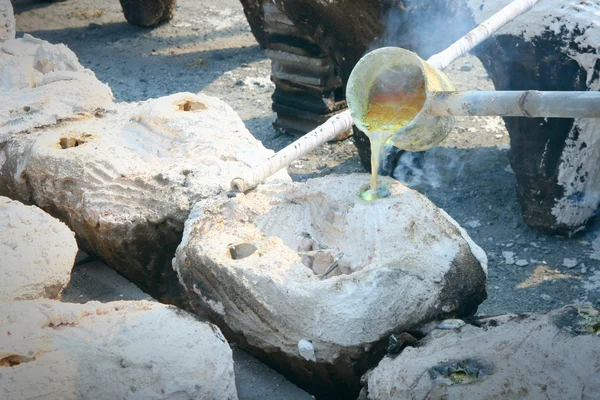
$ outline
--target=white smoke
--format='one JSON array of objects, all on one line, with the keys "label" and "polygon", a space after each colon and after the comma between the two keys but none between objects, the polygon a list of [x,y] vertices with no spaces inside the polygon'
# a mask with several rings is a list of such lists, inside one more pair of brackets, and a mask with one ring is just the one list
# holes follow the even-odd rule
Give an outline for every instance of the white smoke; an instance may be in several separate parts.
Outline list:
[{"label": "white smoke", "polygon": [[440,187],[447,181],[451,180],[453,181],[462,176],[464,165],[457,154],[442,148],[436,148],[425,152],[414,153],[412,152],[406,152],[401,155],[392,174],[393,177],[405,185],[415,189],[428,187],[436,189]]}]

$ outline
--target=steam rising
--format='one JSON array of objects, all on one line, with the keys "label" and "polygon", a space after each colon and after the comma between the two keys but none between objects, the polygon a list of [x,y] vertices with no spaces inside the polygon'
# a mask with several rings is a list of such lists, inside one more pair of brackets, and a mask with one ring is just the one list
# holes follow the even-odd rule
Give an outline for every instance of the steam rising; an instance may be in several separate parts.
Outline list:
[{"label": "steam rising", "polygon": [[[464,165],[459,156],[454,152],[443,149],[433,149],[426,152],[404,152],[398,161],[393,171],[392,176],[405,185],[412,188],[431,188],[438,189],[451,175],[453,180],[459,179],[464,173]],[[391,147],[387,147],[385,151],[390,151]]]},{"label": "steam rising", "polygon": [[401,47],[416,52],[421,58],[426,59],[434,54],[443,50],[476,26],[470,11],[463,2],[444,0],[436,0],[425,2],[417,0],[393,0],[382,18],[383,30],[381,37],[374,41],[368,49],[368,52],[380,47],[389,46]]}]

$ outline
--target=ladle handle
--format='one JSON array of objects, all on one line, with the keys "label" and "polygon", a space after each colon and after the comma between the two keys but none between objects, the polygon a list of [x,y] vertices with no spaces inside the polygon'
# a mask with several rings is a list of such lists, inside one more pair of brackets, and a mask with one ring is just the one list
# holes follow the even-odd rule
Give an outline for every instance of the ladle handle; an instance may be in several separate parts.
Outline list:
[{"label": "ladle handle", "polygon": [[600,92],[594,91],[540,91],[530,90],[528,91],[484,91],[462,92],[438,92],[433,95],[433,101],[429,103],[428,113],[437,116],[508,116],[538,118],[546,117],[563,118],[600,118]]},{"label": "ladle handle", "polygon": [[352,128],[353,122],[349,109],[330,118],[324,123],[318,127],[270,157],[260,164],[246,171],[245,174],[232,180],[231,187],[232,191],[244,192],[256,186],[272,175],[276,172],[288,166],[294,161],[330,140],[334,139],[339,134]]},{"label": "ladle handle", "polygon": [[430,57],[427,62],[440,70],[444,69],[451,63],[488,38],[498,30],[517,17],[528,11],[541,0],[516,0],[511,3],[479,25],[449,47],[443,51]]}]

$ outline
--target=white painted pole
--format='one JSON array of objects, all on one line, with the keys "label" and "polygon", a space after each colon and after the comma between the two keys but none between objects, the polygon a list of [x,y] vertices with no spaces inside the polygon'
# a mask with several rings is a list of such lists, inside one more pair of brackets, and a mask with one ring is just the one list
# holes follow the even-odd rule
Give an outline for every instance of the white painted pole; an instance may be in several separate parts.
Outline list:
[{"label": "white painted pole", "polygon": [[504,26],[509,22],[528,11],[541,0],[515,0],[471,31],[442,52],[434,55],[427,60],[428,63],[441,70],[445,69],[451,63],[491,36],[494,33]]},{"label": "white painted pole", "polygon": [[[256,186],[279,170],[288,166],[294,161],[335,137],[339,134],[351,128],[353,123],[350,111],[347,110],[332,117],[323,124],[272,156],[262,163],[245,172],[242,176],[235,178],[231,183],[231,190],[244,192]],[[515,0],[445,50],[431,57],[428,62],[441,70],[455,60],[486,39],[513,19],[531,9],[539,0]]]},{"label": "white painted pole", "polygon": [[270,157],[260,164],[248,170],[240,177],[233,179],[231,183],[231,189],[240,192],[244,192],[256,186],[279,170],[288,166],[295,160],[310,152],[317,147],[333,139],[339,134],[352,128],[353,122],[349,109],[330,118],[324,123]]},{"label": "white painted pole", "polygon": [[600,92],[594,91],[557,91],[547,92],[532,90],[528,91],[486,91],[435,93],[431,106],[427,111],[430,115],[439,116],[513,116],[533,118],[549,117],[560,118],[600,118]]}]

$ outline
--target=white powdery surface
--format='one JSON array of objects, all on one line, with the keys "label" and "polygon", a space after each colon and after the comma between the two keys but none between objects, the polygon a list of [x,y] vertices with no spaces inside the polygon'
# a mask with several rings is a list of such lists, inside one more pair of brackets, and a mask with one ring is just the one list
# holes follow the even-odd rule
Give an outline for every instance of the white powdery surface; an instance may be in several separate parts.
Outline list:
[{"label": "white powdery surface", "polygon": [[0,320],[2,324],[0,339],[0,368],[2,376],[0,399],[43,399],[48,400],[107,399],[237,399],[231,350],[218,329],[210,324],[201,322],[185,312],[152,301],[70,304],[47,300],[25,301],[0,303]]},{"label": "white powdery surface", "polygon": [[57,299],[64,288],[69,282],[72,268],[78,250],[73,233],[63,223],[47,214],[36,206],[26,206],[18,202],[0,196],[0,301],[43,298]]},{"label": "white powdery surface", "polygon": [[64,119],[87,117],[99,111],[109,110],[114,108],[112,91],[109,87],[98,80],[93,72],[80,64],[75,54],[63,44],[54,45],[25,33],[24,38],[8,40],[0,45],[0,141],[6,135],[56,123]]},{"label": "white powdery surface", "polygon": [[[366,173],[313,179],[303,183],[261,186],[253,191],[230,199],[223,196],[198,203],[187,220],[182,242],[177,251],[174,265],[187,291],[201,311],[208,308],[234,331],[243,333],[251,346],[267,349],[279,349],[291,357],[308,357],[298,351],[311,342],[317,362],[334,363],[340,352],[358,348],[381,339],[391,331],[410,328],[452,311],[468,297],[479,298],[485,292],[486,255],[449,216],[418,193],[388,178],[382,178],[382,184],[392,184],[390,197],[370,202],[360,200],[358,189],[368,181]],[[325,280],[319,277],[342,252],[338,267]],[[458,280],[462,288],[456,292],[451,288]]]},{"label": "white powdery surface", "polygon": [[[26,135],[18,134],[8,137],[0,154],[0,179],[5,178],[23,198],[35,197],[37,203],[54,204],[62,210],[70,210],[69,217],[85,221],[90,225],[122,221],[125,207],[130,221],[140,218],[147,218],[153,223],[161,223],[166,218],[165,213],[187,212],[195,200],[211,196],[229,189],[230,182],[244,170],[273,154],[251,135],[235,112],[221,100],[201,94],[180,93],[137,103],[119,103],[117,111],[100,118],[85,119],[38,130]],[[284,170],[271,177],[270,182],[288,182],[290,178]]]},{"label": "white powdery surface", "polygon": [[[563,0],[542,0],[526,13],[518,17],[496,33],[498,35],[507,35],[522,36],[527,42],[546,33],[553,33],[559,37],[572,35],[572,39],[566,39],[556,51],[565,54],[577,62],[587,73],[586,83],[589,91],[600,91],[600,79],[593,80],[596,63],[600,57],[597,50],[600,42],[600,6],[597,1]],[[564,196],[557,200],[552,212],[558,223],[577,228],[582,226],[596,211],[600,202],[600,176],[598,172],[600,156],[600,137],[597,133],[600,129],[600,119],[576,119],[568,138],[561,159],[558,181],[564,188]],[[511,0],[484,1],[480,0],[467,0],[476,22],[480,23],[510,3]]]},{"label": "white powdery surface", "polygon": [[[481,321],[482,327],[467,325],[458,331],[436,330],[423,340],[419,347],[408,347],[395,358],[385,357],[377,367],[363,377],[368,386],[366,400],[424,399],[596,399],[600,390],[598,371],[600,367],[600,337],[594,334],[577,335],[571,332],[590,329],[586,322],[587,316],[577,317],[577,306],[545,315],[533,315],[529,317],[512,315],[500,316]],[[465,372],[472,374],[471,382],[467,384],[455,384],[449,375],[456,372],[456,379],[465,379]],[[448,364],[461,362],[462,371]],[[588,308],[593,316],[597,320],[598,311]],[[586,313],[586,307],[581,307],[581,312]]]}]

